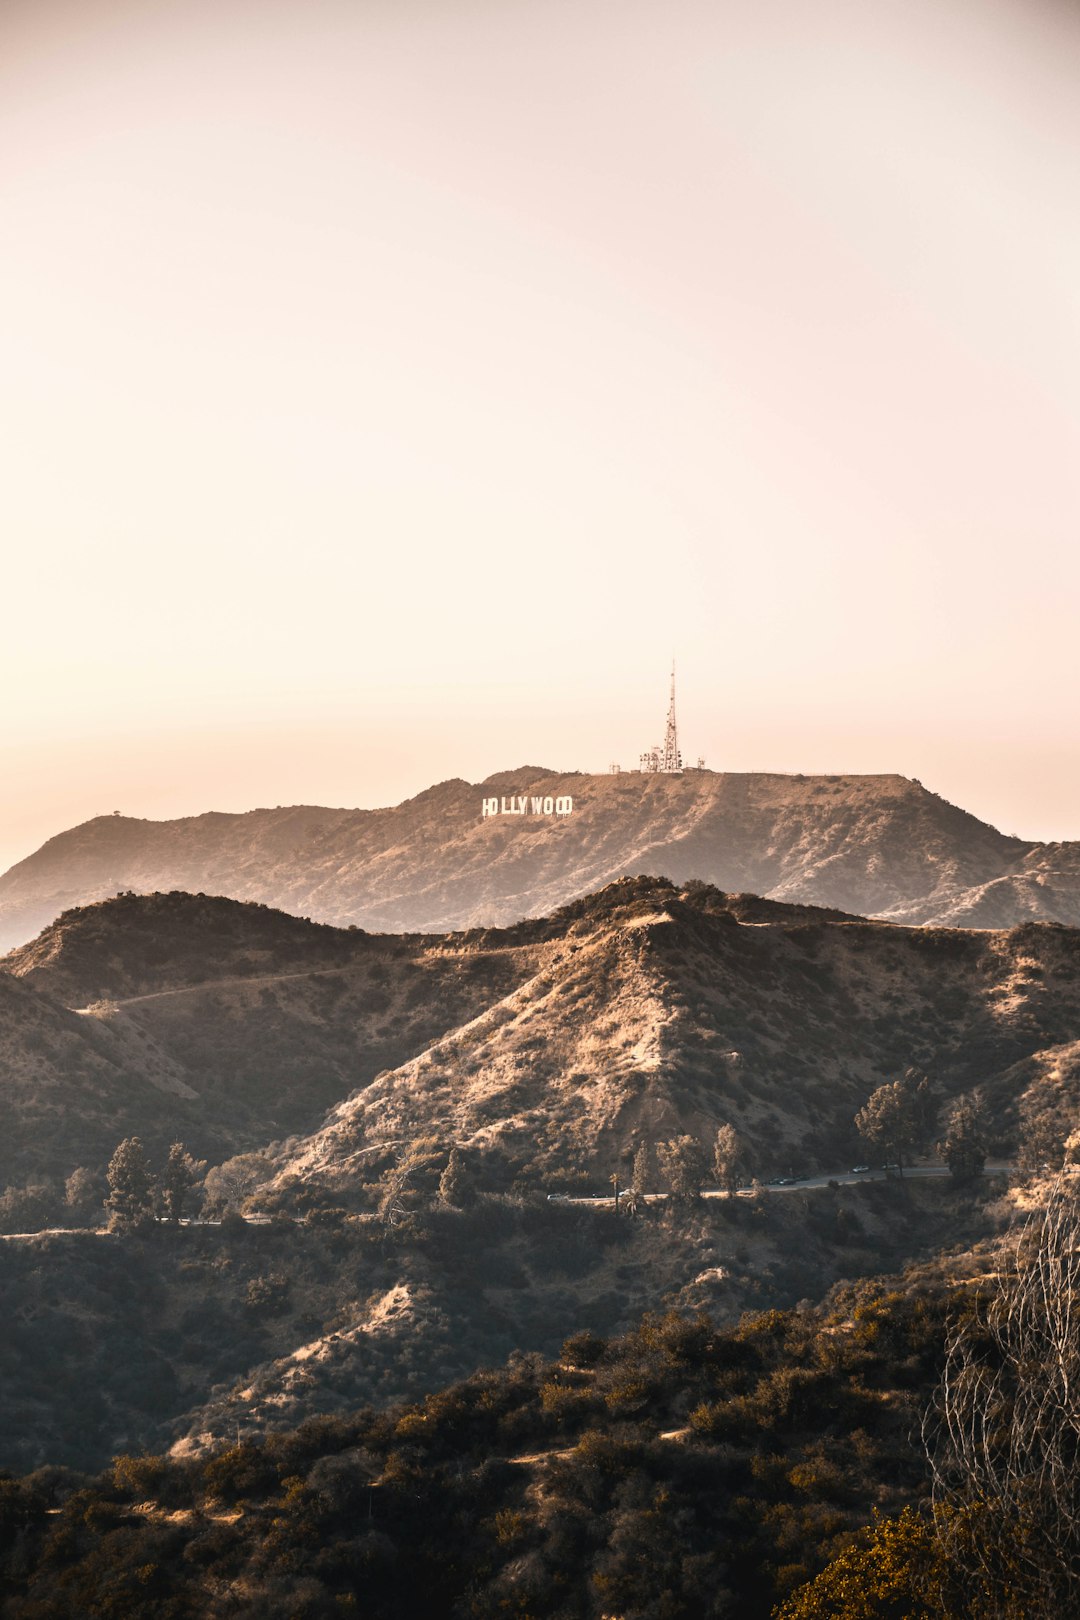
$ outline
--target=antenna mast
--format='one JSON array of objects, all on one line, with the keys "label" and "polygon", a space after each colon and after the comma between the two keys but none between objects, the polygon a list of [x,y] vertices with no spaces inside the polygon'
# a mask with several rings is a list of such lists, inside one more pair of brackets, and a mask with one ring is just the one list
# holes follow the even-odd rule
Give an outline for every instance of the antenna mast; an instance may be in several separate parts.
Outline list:
[{"label": "antenna mast", "polygon": [[670,698],[661,768],[664,773],[680,772],[682,768],[682,760],[678,745],[675,700],[675,664],[673,659],[671,675]]},{"label": "antenna mast", "polygon": [[679,774],[683,771],[683,763],[678,744],[675,702],[675,665],[673,659],[671,675],[670,697],[664,744],[648,750],[640,757],[640,769],[647,773]]}]

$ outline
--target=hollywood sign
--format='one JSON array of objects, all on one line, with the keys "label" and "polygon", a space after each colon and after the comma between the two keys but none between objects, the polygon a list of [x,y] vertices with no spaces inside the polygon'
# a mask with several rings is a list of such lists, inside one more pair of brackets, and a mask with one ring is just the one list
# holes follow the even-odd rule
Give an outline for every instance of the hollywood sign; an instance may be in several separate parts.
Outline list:
[{"label": "hollywood sign", "polygon": [[508,797],[485,797],[482,801],[482,816],[507,815],[567,815],[573,812],[573,800],[571,796],[512,796]]}]

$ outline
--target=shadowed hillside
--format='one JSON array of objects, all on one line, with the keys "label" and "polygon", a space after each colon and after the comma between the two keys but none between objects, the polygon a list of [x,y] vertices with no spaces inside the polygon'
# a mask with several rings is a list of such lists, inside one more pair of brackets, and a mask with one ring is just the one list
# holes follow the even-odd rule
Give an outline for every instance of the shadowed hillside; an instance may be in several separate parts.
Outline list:
[{"label": "shadowed hillside", "polygon": [[[999,928],[1031,918],[1080,924],[1080,853],[1074,844],[1041,845],[1008,837],[900,776],[811,777],[688,771],[679,776],[559,774],[527,766],[472,785],[458,779],[443,783],[394,808],[366,811],[292,807],[230,815],[215,813],[161,823],[108,815],[62,833],[0,877],[0,949],[26,940],[65,909],[130,889],[203,891],[263,903],[336,925],[394,932],[508,924],[525,915],[540,915],[621,875],[649,869],[679,882],[695,877],[724,888],[910,922]],[[572,796],[572,815],[480,815],[483,797],[528,800],[535,795]]]},{"label": "shadowed hillside", "polygon": [[65,914],[30,945],[4,959],[0,976],[0,1088],[8,1112],[0,1143],[0,1183],[38,1175],[65,1176],[80,1164],[102,1169],[118,1139],[134,1132],[159,1151],[178,1135],[200,1153],[216,1160],[316,1126],[331,1105],[483,1010],[533,970],[531,951],[463,952],[438,940],[378,938],[313,924],[260,907],[201,895],[124,896]]},{"label": "shadowed hillside", "polygon": [[66,1175],[80,1164],[105,1163],[118,1138],[118,1121],[128,1129],[165,1137],[192,1122],[195,1093],[187,1083],[182,1067],[145,1032],[74,1014],[50,996],[5,973],[0,973],[0,1099],[3,1109],[3,1129],[0,1133],[0,1183],[47,1174]]},{"label": "shadowed hillside", "polygon": [[323,1414],[347,1412],[360,1403],[410,1398],[523,1350],[552,1355],[568,1333],[625,1330],[645,1310],[664,1305],[734,1323],[744,1309],[789,1305],[824,1292],[837,1278],[893,1266],[993,1228],[978,1200],[957,1198],[945,1181],[918,1185],[863,1184],[789,1197],[708,1200],[674,1220],[658,1205],[634,1221],[600,1210],[494,1195],[458,1210],[435,1198],[395,1230],[356,1217],[336,1224],[280,1222],[228,1231],[216,1227],[156,1228],[129,1234],[62,1233],[0,1243],[0,1305],[10,1326],[0,1338],[0,1399],[5,1415],[0,1467],[61,1463],[98,1467],[117,1451],[175,1448],[178,1456],[284,1429]]}]

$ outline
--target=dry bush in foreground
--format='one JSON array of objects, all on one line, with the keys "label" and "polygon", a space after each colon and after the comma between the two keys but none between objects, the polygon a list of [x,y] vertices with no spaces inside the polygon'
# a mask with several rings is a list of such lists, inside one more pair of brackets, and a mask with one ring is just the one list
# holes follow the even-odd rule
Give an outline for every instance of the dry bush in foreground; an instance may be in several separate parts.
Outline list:
[{"label": "dry bush in foreground", "polygon": [[[1045,1209],[1031,1218],[998,1276],[992,1295],[949,1332],[942,1387],[925,1429],[933,1475],[935,1516],[950,1562],[962,1569],[989,1606],[985,1612],[1030,1617],[1080,1613],[1080,1198],[1067,1178],[1055,1184]],[[993,1595],[1008,1594],[1005,1610],[993,1606]]]}]

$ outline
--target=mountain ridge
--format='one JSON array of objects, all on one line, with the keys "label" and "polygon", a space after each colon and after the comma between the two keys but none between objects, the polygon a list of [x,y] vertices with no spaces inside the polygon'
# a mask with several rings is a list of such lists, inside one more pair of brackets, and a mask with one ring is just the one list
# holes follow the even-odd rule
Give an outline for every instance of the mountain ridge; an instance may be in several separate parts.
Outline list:
[{"label": "mountain ridge", "polygon": [[[523,766],[474,784],[453,777],[389,808],[353,810],[298,806],[203,814],[162,823],[105,815],[58,834],[0,877],[0,950],[24,943],[63,910],[128,890],[223,894],[331,924],[384,932],[439,932],[512,923],[524,915],[543,915],[624,875],[649,869],[681,882],[696,877],[729,892],[747,892],[908,923],[1001,928],[1032,918],[1080,925],[1080,843],[1042,843],[1010,837],[903,776],[810,776],[689,770],[678,776],[620,773],[601,776]],[[514,795],[573,799],[572,814],[481,815],[482,799]]]}]

